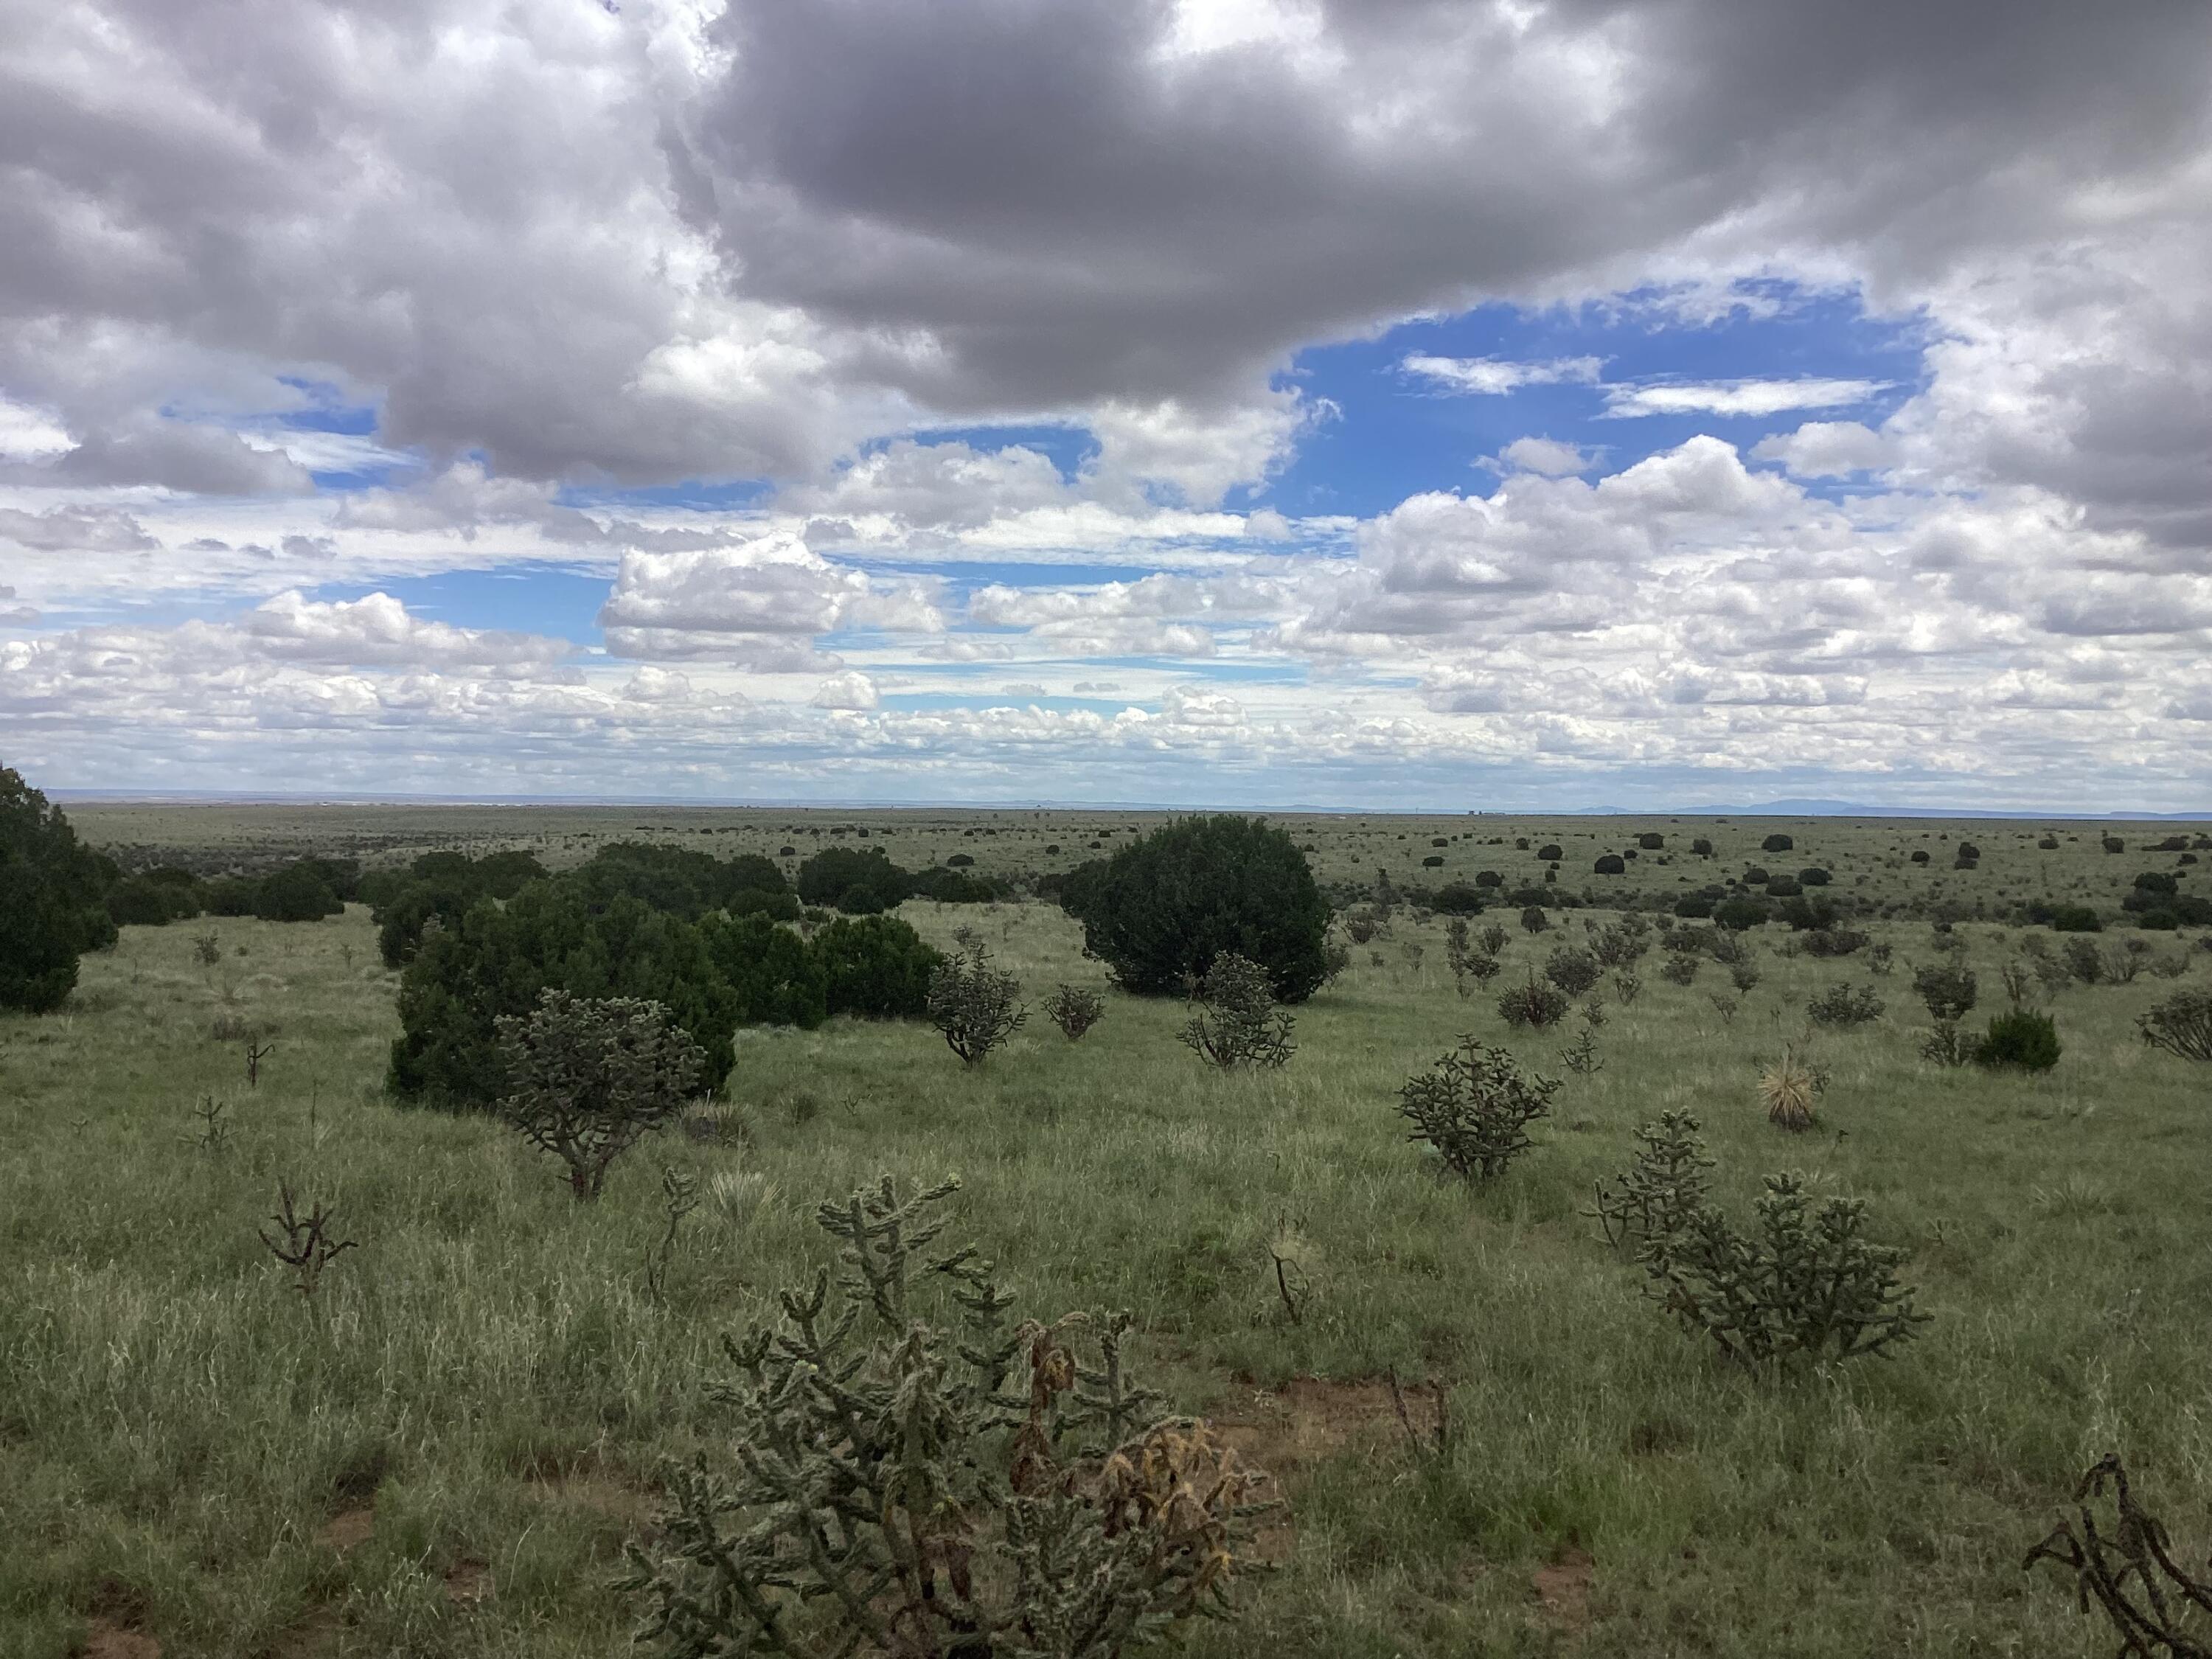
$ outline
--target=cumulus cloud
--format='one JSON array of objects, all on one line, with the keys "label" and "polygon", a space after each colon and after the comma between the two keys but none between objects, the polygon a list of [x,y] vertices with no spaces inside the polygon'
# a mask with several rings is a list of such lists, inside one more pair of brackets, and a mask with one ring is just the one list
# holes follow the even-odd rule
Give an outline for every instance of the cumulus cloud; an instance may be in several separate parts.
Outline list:
[{"label": "cumulus cloud", "polygon": [[1506,467],[1553,477],[1565,476],[1586,471],[1592,464],[1592,458],[1575,444],[1540,437],[1524,436],[1505,446],[1498,458]]},{"label": "cumulus cloud", "polygon": [[0,539],[40,552],[134,552],[151,550],[160,545],[137,519],[118,508],[92,507],[55,507],[39,512],[0,507]]},{"label": "cumulus cloud", "polygon": [[[2166,731],[2205,673],[2212,524],[2212,310],[2203,302],[2212,18],[2203,9],[1651,3],[1051,6],[1042,0],[627,1],[619,7],[301,0],[241,30],[207,0],[90,0],[25,12],[0,46],[0,109],[27,134],[0,204],[0,539],[32,608],[58,615],[167,593],[234,607],[229,622],[9,641],[8,710],[86,756],[141,716],[242,734],[325,720],[489,745],[569,721],[663,763],[740,728],[800,756],[942,755],[986,776],[1036,747],[1092,757],[1217,741],[1289,763],[1746,764],[1785,732],[1803,765],[2079,776],[2078,757],[2201,779],[2203,764]],[[1650,378],[1610,386],[1588,357],[1410,355],[1401,379],[1443,393],[1588,384],[1613,416],[1794,422],[1743,454],[1706,436],[1600,477],[1601,454],[1540,436],[1505,445],[1490,496],[1431,488],[1331,520],[1290,516],[1326,498],[1286,465],[1331,412],[1292,354],[1498,299],[1531,309],[1590,302],[1656,329],[1779,311],[1807,283],[1910,323],[1923,360],[1909,386],[1833,375]],[[613,574],[601,620],[612,665],[310,589],[547,556]],[[991,678],[1118,655],[1169,659],[1130,718],[804,705],[805,684],[884,678],[920,656]],[[757,480],[757,507],[665,512],[590,506],[622,485]],[[1224,658],[1316,677],[1297,690],[1243,690],[1240,725],[1207,725],[1206,666]],[[1005,564],[964,608],[902,568],[961,559]],[[1082,435],[1069,462],[970,430],[1001,422]],[[809,675],[775,708],[737,702],[735,671]],[[1036,566],[1118,563],[1172,576],[1042,582]],[[309,430],[305,404],[364,411],[373,433]],[[378,489],[316,495],[312,472],[389,473]],[[1222,508],[1279,479],[1275,508]]]},{"label": "cumulus cloud", "polygon": [[1839,477],[1859,472],[1878,471],[1894,462],[1896,447],[1881,434],[1857,422],[1810,422],[1790,433],[1772,435],[1758,442],[1751,451],[1755,459],[1778,461],[1793,476],[1802,477]]},{"label": "cumulus cloud", "polygon": [[825,665],[812,646],[816,637],[847,628],[866,627],[933,635],[943,629],[943,617],[924,589],[915,582],[876,582],[860,571],[834,565],[787,532],[736,545],[667,553],[626,552],[599,618],[611,649],[621,656],[640,658],[716,657],[768,672],[801,672]]},{"label": "cumulus cloud", "polygon": [[872,710],[879,707],[880,698],[876,684],[866,674],[848,670],[823,681],[811,701],[813,707],[824,709],[860,711]]}]

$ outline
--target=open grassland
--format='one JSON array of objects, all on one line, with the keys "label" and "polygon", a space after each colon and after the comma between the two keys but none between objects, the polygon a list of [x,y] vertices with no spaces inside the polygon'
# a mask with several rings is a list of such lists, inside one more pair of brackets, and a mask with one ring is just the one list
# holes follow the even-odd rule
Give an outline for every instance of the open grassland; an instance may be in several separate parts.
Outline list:
[{"label": "open grassland", "polygon": [[[1182,1009],[1110,994],[1103,1024],[1070,1045],[1036,1008],[1056,982],[1100,983],[1073,926],[1048,906],[904,909],[940,945],[965,921],[1025,983],[1031,1021],[1007,1049],[965,1071],[926,1026],[857,1024],[742,1035],[719,1139],[665,1134],[618,1164],[602,1204],[574,1204],[554,1169],[494,1121],[401,1109],[382,1097],[394,997],[364,913],[295,927],[232,920],[126,931],[60,1015],[0,1020],[0,1652],[41,1659],[144,1637],[165,1656],[603,1656],[623,1650],[633,1611],[609,1586],[623,1539],[650,1526],[660,1460],[719,1447],[718,1345],[827,1255],[810,1210],[884,1171],[963,1180],[958,1225],[1001,1262],[1028,1311],[1132,1308],[1145,1369],[1279,1475],[1289,1508],[1262,1540],[1279,1569],[1243,1586],[1243,1620],[1194,1633],[1195,1655],[2092,1655],[2110,1650],[2060,1583],[2018,1568],[2087,1462],[2117,1448],[2192,1557],[2212,1535],[2212,1109],[2203,1069],[2142,1046],[2131,1019],[2175,982],[2073,988],[2052,1003],[2066,1054],[2041,1078],[1925,1065],[1910,968],[1936,956],[1925,921],[1875,923],[1896,968],[1781,954],[1782,928],[1755,929],[1762,980],[1724,1019],[1723,969],[1672,985],[1646,957],[1633,1004],[1608,997],[1595,1076],[1568,1076],[1533,1153],[1483,1189],[1439,1182],[1393,1112],[1398,1085],[1468,1030],[1552,1073],[1583,1024],[1509,1035],[1488,994],[1455,994],[1440,922],[1401,917],[1297,1016],[1298,1054],[1281,1073],[1215,1076],[1174,1040]],[[1736,1370],[1665,1320],[1579,1211],[1632,1152],[1632,1127],[1670,1107],[1701,1115],[1724,1202],[1746,1207],[1762,1173],[1791,1167],[1869,1201],[1935,1322],[1894,1359],[1774,1377]],[[1715,836],[1733,869],[1776,827],[1798,833],[1790,860],[1902,888],[1901,849],[1966,833],[1984,849],[1979,872],[1933,872],[1994,903],[2001,884],[2126,886],[2093,825],[2038,855],[2032,826],[1776,824],[1647,826]],[[258,1240],[281,1181],[337,1207],[348,1251],[310,1308]],[[979,871],[1043,866],[1048,832],[1072,859],[1075,830],[947,814],[885,836],[901,863],[975,848]],[[684,1224],[658,1303],[644,1276],[665,1165],[762,1175],[774,1191],[749,1217],[708,1203]],[[1548,832],[1570,848],[1564,880],[1647,825],[1618,818],[1517,827],[1437,819],[1457,875],[1502,859],[1487,837]],[[1792,1137],[1765,1121],[1753,1073],[1790,1041],[1832,1076],[1814,1131]],[[1324,878],[1366,878],[1424,823],[1314,832]],[[1456,1434],[1441,1457],[1411,1444],[1380,1377],[1441,1390]],[[1808,997],[1837,982],[1876,985],[1888,1012],[1857,1032],[1808,1029]],[[1963,922],[1987,1018],[2017,933]],[[682,823],[684,814],[623,808],[620,824],[472,836],[473,847]],[[1583,927],[1558,915],[1553,933],[1513,936],[1494,994]],[[800,814],[732,814],[714,851],[758,850]],[[258,1087],[246,1087],[243,1034],[275,1032]],[[1276,1287],[1280,1255],[1309,1287],[1294,1323]],[[1670,851],[1631,879],[1666,882],[1705,863]],[[112,811],[83,808],[88,832],[120,840]],[[191,1109],[226,1102],[220,1147]],[[2192,951],[2185,988],[2212,977],[2212,954]],[[1407,1388],[1417,1427],[1434,1408],[1427,1388]]]},{"label": "open grassland", "polygon": [[[1834,873],[1834,894],[1895,913],[1948,904],[1962,915],[1996,915],[2028,902],[2086,903],[2112,910],[2140,870],[2172,868],[2176,855],[2148,850],[2175,836],[2193,842],[2212,824],[2166,821],[1883,819],[1596,816],[1378,815],[1268,815],[1298,840],[1324,886],[1371,884],[1379,871],[1396,884],[1435,887],[1495,872],[1507,890],[1545,881],[1544,847],[1561,848],[1557,887],[1594,903],[1663,902],[1756,866],[1784,876],[1815,865]],[[298,805],[86,802],[68,807],[81,836],[133,866],[179,859],[207,873],[308,854],[355,857],[373,866],[438,849],[532,851],[550,868],[571,867],[611,842],[631,840],[676,845],[726,858],[750,852],[777,858],[787,870],[828,844],[881,846],[901,867],[921,869],[965,854],[980,873],[1018,879],[1066,872],[1170,821],[1168,813],[1053,810],[818,810],[641,806]],[[1592,867],[1601,854],[1627,853],[1624,873],[1599,877]],[[1965,842],[1981,854],[1978,869],[1958,869],[1955,851]],[[1763,840],[1778,831],[1796,843],[1786,854],[1763,852]],[[1662,836],[1662,849],[1637,848],[1645,833]],[[1700,837],[1714,845],[1710,858],[1689,851]],[[2106,837],[2123,842],[2122,854],[2106,852]]]}]

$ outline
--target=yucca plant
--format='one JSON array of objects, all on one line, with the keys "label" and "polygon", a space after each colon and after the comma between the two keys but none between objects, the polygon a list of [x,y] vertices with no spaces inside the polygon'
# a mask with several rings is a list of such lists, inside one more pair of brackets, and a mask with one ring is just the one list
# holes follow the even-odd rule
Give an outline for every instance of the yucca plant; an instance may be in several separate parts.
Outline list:
[{"label": "yucca plant", "polygon": [[1786,1049],[1781,1058],[1765,1067],[1759,1079],[1759,1096],[1771,1122],[1796,1133],[1812,1127],[1815,1121],[1814,1105],[1824,1088],[1825,1078],[1791,1049]]}]

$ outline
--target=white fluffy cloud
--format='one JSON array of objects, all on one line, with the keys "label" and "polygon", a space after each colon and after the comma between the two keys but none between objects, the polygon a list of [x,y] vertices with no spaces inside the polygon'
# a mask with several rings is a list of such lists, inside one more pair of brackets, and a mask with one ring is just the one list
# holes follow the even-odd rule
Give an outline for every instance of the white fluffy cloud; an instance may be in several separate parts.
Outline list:
[{"label": "white fluffy cloud", "polygon": [[1662,382],[1607,388],[1606,413],[1615,417],[1707,413],[1727,416],[1765,416],[1802,409],[1828,409],[1863,404],[1887,388],[1887,383],[1865,380],[1804,378],[1790,380],[1750,380],[1710,383]]},{"label": "white fluffy cloud", "polygon": [[1603,368],[1600,360],[1591,356],[1528,362],[1510,362],[1490,358],[1466,359],[1413,353],[1402,359],[1400,368],[1409,374],[1455,392],[1486,395],[1504,395],[1528,386],[1565,382],[1595,383]]},{"label": "white fluffy cloud", "polygon": [[[2117,776],[2201,798],[2201,696],[2212,636],[2212,309],[2205,300],[2212,14],[2199,9],[1571,0],[1540,5],[1196,3],[695,0],[517,8],[501,0],[300,1],[241,27],[215,0],[93,0],[15,10],[0,38],[0,133],[19,134],[0,222],[0,708],[51,757],[241,753],[270,731],[347,730],[392,782],[511,755],[568,776],[658,766],[711,793],[740,732],[771,767],[928,766],[988,790],[1046,753],[1146,795],[1143,753],[1265,767],[1785,768],[2014,781]],[[1832,372],[1607,380],[1594,357],[1412,352],[1391,386],[1483,398],[1431,411],[1479,423],[1529,386],[1577,386],[1613,417],[1794,422],[1748,450],[1705,436],[1608,472],[1606,451],[1540,435],[1468,444],[1491,498],[1437,487],[1331,517],[1288,464],[1335,418],[1293,354],[1483,302],[1603,306],[1657,329],[1782,309],[1792,284],[1856,295],[1925,344],[1909,387]],[[527,560],[606,574],[605,661],[556,641],[419,616],[369,586]],[[956,697],[1021,687],[1132,688],[1122,712],[906,707],[883,690],[922,659]],[[62,627],[161,605],[219,621]],[[605,503],[637,483],[683,493],[691,507]],[[994,443],[969,429],[998,423],[1070,438]],[[355,764],[328,744],[284,751],[308,769]],[[376,489],[319,489],[330,473],[383,475]],[[1276,479],[1276,507],[1234,510]]]}]

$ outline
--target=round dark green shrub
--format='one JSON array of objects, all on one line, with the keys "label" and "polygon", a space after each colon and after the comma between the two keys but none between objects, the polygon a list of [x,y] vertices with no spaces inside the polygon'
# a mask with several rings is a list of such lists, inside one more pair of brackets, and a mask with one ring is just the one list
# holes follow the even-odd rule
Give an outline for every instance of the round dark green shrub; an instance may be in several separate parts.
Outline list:
[{"label": "round dark green shrub", "polygon": [[1714,921],[1731,931],[1741,932],[1763,924],[1770,918],[1768,907],[1754,898],[1738,896],[1722,901],[1713,908],[1712,915]]},{"label": "round dark green shrub", "polygon": [[1910,854],[1910,861],[1917,866],[1925,866],[1931,862],[1931,854],[1925,849],[1917,849]]},{"label": "round dark green shrub", "polygon": [[2047,1071],[2056,1065],[2063,1048],[2051,1016],[2031,1009],[2015,1008],[1995,1016],[1988,1032],[1973,1054],[1976,1062],[1985,1066],[2012,1066],[2032,1071]]},{"label": "round dark green shrub", "polygon": [[1823,886],[1830,884],[1832,879],[1831,872],[1824,867],[1812,866],[1802,870],[1798,873],[1797,879],[1802,886]]},{"label": "round dark green shrub", "polygon": [[1658,832],[1642,832],[1638,838],[1638,845],[1640,849],[1649,851],[1662,849],[1664,843],[1664,836]]},{"label": "round dark green shrub", "polygon": [[732,1018],[739,1024],[794,1025],[809,1030],[821,1024],[828,1015],[828,975],[823,955],[795,932],[760,912],[708,916],[699,925],[702,942],[731,998]]},{"label": "round dark green shrub", "polygon": [[61,1005],[76,985],[81,953],[111,946],[117,938],[117,925],[107,911],[104,894],[116,877],[112,863],[80,845],[64,815],[12,769],[0,768],[0,1006],[43,1013]]},{"label": "round dark green shrub", "polygon": [[963,853],[953,854],[945,861],[949,868],[965,868],[972,866],[975,862],[973,856]]},{"label": "round dark green shrub", "polygon": [[873,887],[856,884],[835,899],[835,908],[847,915],[865,916],[882,914],[888,907],[881,896]]},{"label": "round dark green shrub", "polygon": [[188,885],[159,881],[149,874],[141,873],[127,878],[108,891],[106,902],[108,914],[117,926],[159,926],[199,915],[201,903],[197,883]]},{"label": "round dark green shrub", "polygon": [[820,930],[809,945],[823,972],[827,1012],[875,1018],[920,1018],[927,1017],[930,980],[945,957],[925,942],[910,925],[897,917],[880,915],[853,919],[839,918]]},{"label": "round dark green shrub", "polygon": [[499,1018],[526,1016],[548,988],[587,998],[632,997],[659,1002],[707,1054],[706,1085],[717,1087],[732,1064],[732,1000],[696,927],[626,895],[599,906],[585,884],[563,880],[532,884],[505,906],[482,897],[451,926],[428,932],[402,979],[398,1004],[403,1033],[392,1044],[388,1085],[399,1097],[453,1109],[488,1108],[504,1093],[507,1079],[495,1029]]},{"label": "round dark green shrub", "polygon": [[1548,843],[1538,849],[1536,856],[1540,860],[1547,862],[1554,862],[1561,860],[1564,855],[1562,847],[1557,843]]},{"label": "round dark green shrub", "polygon": [[1107,963],[1123,988],[1148,994],[1181,994],[1188,979],[1202,977],[1216,957],[1229,951],[1261,965],[1279,1001],[1302,1002],[1319,987],[1327,971],[1326,938],[1329,913],[1304,854],[1287,833],[1258,819],[1224,814],[1179,819],[1073,873],[1063,887],[1062,906],[1083,925],[1087,949]]},{"label": "round dark green shrub", "polygon": [[1594,868],[1595,873],[1602,875],[1619,875],[1626,872],[1626,860],[1619,854],[1601,855],[1595,862]]},{"label": "round dark green shrub", "polygon": [[345,905],[319,860],[301,860],[264,878],[258,884],[253,913],[259,920],[284,922],[313,921],[343,913]]},{"label": "round dark green shrub", "polygon": [[[883,848],[860,849],[831,846],[805,860],[799,867],[797,882],[798,895],[805,905],[829,905],[852,914],[873,914],[898,905],[908,895],[911,877],[891,862]],[[874,902],[857,910],[848,902],[858,891],[872,896]]]},{"label": "round dark green shrub", "polygon": [[1479,889],[1495,889],[1502,886],[1504,878],[1500,873],[1493,871],[1482,871],[1474,877],[1474,885]]},{"label": "round dark green shrub", "polygon": [[1712,917],[1716,907],[1713,900],[1701,895],[1689,895],[1679,899],[1674,906],[1674,914],[1679,917],[1692,920],[1705,920]]},{"label": "round dark green shrub", "polygon": [[1440,855],[1431,854],[1423,858],[1422,864],[1425,868],[1438,868],[1443,865],[1445,860]]},{"label": "round dark green shrub", "polygon": [[1690,850],[1695,855],[1708,857],[1712,856],[1715,849],[1712,842],[1707,838],[1700,837],[1693,840]]}]

